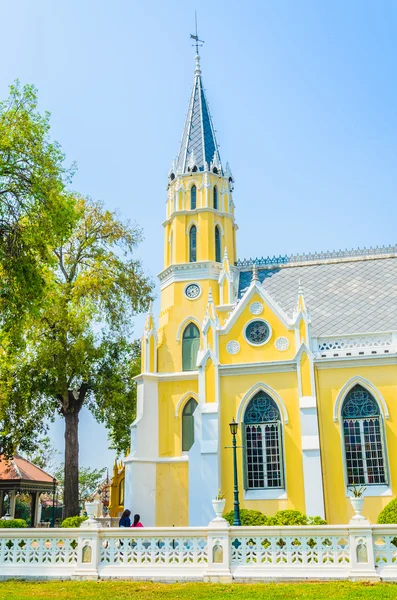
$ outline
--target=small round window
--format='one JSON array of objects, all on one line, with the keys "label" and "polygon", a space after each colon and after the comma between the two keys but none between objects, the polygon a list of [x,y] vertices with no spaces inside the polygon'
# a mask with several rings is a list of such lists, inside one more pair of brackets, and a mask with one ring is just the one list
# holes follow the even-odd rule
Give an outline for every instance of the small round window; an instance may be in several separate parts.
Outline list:
[{"label": "small round window", "polygon": [[245,336],[247,340],[250,344],[259,346],[265,344],[270,337],[271,331],[270,327],[264,320],[256,319],[249,322],[245,329]]}]

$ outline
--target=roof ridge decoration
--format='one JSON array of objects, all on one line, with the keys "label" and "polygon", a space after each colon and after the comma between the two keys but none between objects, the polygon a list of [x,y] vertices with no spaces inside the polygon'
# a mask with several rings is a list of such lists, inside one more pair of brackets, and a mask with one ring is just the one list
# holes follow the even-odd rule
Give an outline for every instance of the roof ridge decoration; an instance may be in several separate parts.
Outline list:
[{"label": "roof ridge decoration", "polygon": [[212,121],[203,85],[200,66],[200,55],[197,53],[195,58],[196,62],[193,87],[190,100],[179,153],[176,162],[176,173],[181,174],[194,171],[204,171],[209,170],[209,165],[212,163],[217,172],[223,173],[218,147],[215,136],[215,132]]},{"label": "roof ridge decoration", "polygon": [[300,263],[314,263],[338,259],[353,259],[397,256],[397,244],[394,245],[358,248],[356,249],[318,252],[306,254],[279,255],[279,256],[243,259],[237,259],[236,266],[242,268],[255,266],[274,267],[278,267]]}]

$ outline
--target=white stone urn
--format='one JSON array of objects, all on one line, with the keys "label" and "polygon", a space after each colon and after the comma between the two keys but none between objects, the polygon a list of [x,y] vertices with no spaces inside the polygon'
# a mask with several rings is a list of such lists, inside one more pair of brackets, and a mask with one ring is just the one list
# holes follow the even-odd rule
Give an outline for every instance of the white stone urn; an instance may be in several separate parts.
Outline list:
[{"label": "white stone urn", "polygon": [[222,499],[214,499],[213,498],[212,503],[214,510],[217,519],[222,519],[222,515],[225,507],[226,499],[224,498]]},{"label": "white stone urn", "polygon": [[352,521],[360,521],[365,520],[365,517],[361,514],[363,507],[364,503],[364,499],[363,497],[359,497],[351,496],[350,499],[354,512],[355,510],[355,515],[353,516]]},{"label": "white stone urn", "polygon": [[100,523],[94,518],[96,515],[96,503],[94,502],[85,502],[85,509],[87,513],[88,519],[88,520],[82,522],[80,526],[81,527],[99,528],[100,527]]}]

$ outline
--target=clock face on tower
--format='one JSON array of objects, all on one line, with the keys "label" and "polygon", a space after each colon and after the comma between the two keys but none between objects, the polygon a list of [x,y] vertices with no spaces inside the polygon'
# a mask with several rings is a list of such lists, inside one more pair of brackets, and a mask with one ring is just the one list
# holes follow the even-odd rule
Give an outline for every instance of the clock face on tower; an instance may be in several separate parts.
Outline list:
[{"label": "clock face on tower", "polygon": [[188,299],[192,300],[196,299],[200,296],[201,292],[201,289],[199,285],[195,283],[191,283],[186,286],[185,290],[185,294]]}]

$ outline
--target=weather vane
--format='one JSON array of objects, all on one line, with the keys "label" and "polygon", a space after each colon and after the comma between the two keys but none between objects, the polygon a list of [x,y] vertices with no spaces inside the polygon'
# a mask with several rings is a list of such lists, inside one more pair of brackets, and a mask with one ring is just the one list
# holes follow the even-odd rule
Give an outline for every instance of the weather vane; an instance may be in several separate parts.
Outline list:
[{"label": "weather vane", "polygon": [[190,38],[195,40],[196,52],[198,55],[199,53],[199,47],[200,47],[205,43],[204,41],[199,39],[198,35],[197,20],[197,13],[195,10],[195,35],[191,34],[190,33]]}]

